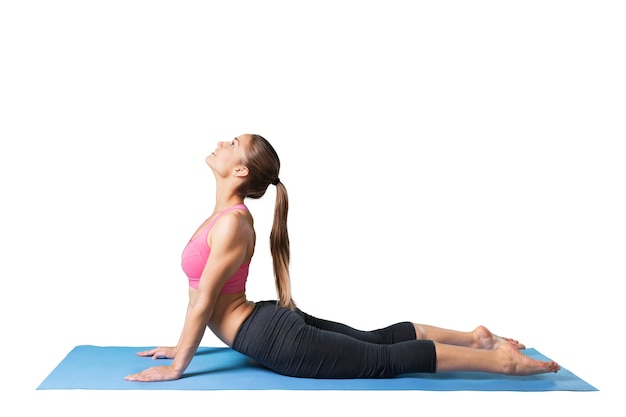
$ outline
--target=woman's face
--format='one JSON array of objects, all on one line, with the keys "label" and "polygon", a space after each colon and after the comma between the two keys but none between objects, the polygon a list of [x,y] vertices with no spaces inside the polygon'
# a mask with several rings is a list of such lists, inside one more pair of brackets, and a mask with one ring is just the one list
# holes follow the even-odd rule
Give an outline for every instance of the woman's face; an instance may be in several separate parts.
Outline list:
[{"label": "woman's face", "polygon": [[206,163],[218,174],[225,177],[234,172],[240,168],[244,168],[242,162],[245,155],[245,150],[251,139],[250,135],[241,135],[228,142],[218,142],[216,150],[206,157]]}]

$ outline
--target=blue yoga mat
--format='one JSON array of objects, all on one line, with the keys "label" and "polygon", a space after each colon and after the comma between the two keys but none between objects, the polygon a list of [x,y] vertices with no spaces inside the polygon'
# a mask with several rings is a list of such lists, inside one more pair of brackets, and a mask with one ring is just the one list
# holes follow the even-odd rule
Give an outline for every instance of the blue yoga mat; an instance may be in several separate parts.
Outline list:
[{"label": "blue yoga mat", "polygon": [[[527,376],[506,376],[472,372],[456,372],[436,374],[407,374],[399,377],[386,379],[315,379],[287,377],[271,371],[227,347],[201,347],[181,379],[174,381],[143,383],[123,380],[125,376],[155,365],[172,363],[169,359],[154,360],[150,358],[138,357],[136,353],[151,347],[103,346],[82,345],[74,348],[39,386],[38,390],[82,389],[89,390],[378,390],[479,391],[596,391],[598,390],[563,367],[558,373]],[[549,360],[534,349],[525,349],[523,353],[535,359]]]}]

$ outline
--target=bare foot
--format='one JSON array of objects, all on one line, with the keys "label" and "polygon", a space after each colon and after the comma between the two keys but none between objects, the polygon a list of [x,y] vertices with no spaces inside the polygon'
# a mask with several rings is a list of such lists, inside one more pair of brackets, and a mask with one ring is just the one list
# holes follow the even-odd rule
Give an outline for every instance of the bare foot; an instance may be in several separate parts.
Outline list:
[{"label": "bare foot", "polygon": [[503,374],[520,376],[554,372],[560,371],[560,367],[555,361],[540,361],[530,358],[519,351],[515,346],[510,343],[502,343],[497,349],[500,354],[501,352],[504,365]]},{"label": "bare foot", "polygon": [[473,334],[474,332],[475,341],[473,347],[481,349],[498,349],[501,345],[506,344],[510,345],[516,349],[525,349],[525,345],[522,344],[516,340],[508,338],[501,337],[494,334],[485,327],[481,325],[474,329]]}]

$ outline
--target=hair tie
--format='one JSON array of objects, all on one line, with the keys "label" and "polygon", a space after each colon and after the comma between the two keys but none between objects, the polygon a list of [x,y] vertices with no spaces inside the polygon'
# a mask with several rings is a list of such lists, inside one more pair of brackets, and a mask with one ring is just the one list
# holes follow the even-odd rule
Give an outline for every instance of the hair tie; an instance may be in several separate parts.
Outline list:
[{"label": "hair tie", "polygon": [[277,177],[274,181],[271,182],[272,185],[277,186],[280,181],[280,178]]}]

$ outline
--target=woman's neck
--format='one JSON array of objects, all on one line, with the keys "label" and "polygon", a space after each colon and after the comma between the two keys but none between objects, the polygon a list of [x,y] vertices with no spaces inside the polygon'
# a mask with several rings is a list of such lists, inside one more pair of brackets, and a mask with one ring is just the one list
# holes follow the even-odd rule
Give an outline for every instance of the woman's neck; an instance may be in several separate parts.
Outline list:
[{"label": "woman's neck", "polygon": [[224,210],[238,204],[244,203],[240,196],[236,195],[222,196],[216,195],[214,212],[216,212]]},{"label": "woman's neck", "polygon": [[220,211],[228,208],[233,206],[237,204],[242,204],[243,200],[237,192],[237,186],[241,184],[234,184],[228,181],[219,181],[219,179],[216,183],[215,200],[215,212]]}]

